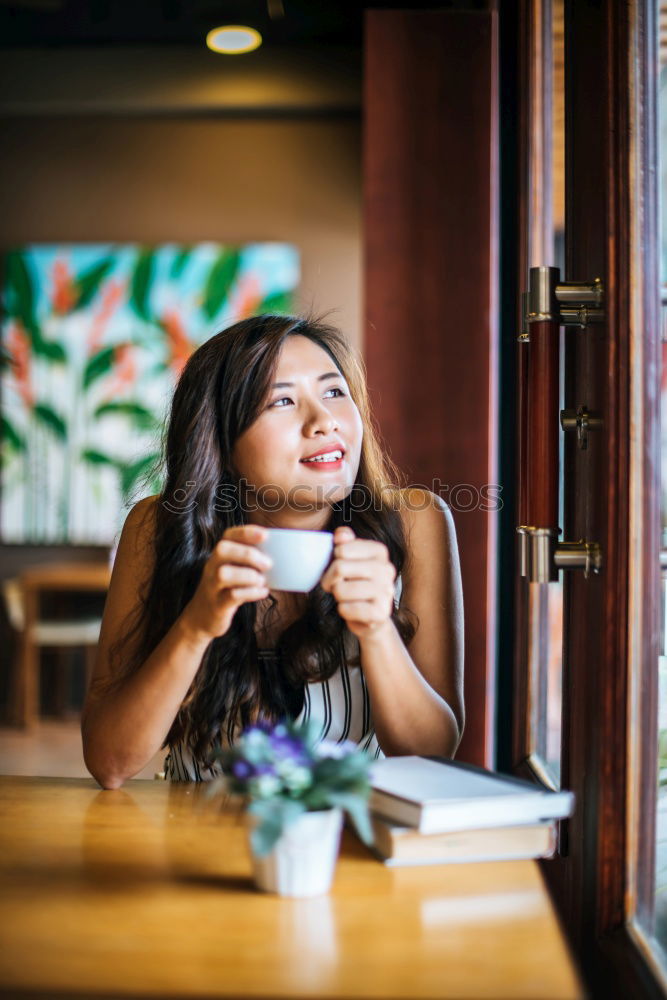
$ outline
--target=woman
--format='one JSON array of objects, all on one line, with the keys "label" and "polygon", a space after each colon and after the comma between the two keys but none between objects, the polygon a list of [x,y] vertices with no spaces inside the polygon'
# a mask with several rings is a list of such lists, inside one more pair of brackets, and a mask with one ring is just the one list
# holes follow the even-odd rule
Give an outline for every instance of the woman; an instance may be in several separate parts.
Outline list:
[{"label": "woman", "polygon": [[[371,422],[362,369],[339,332],[316,321],[266,314],[242,321],[206,341],[190,358],[175,390],[166,440],[166,481],[162,494],[140,501],[127,516],[119,544],[103,619],[97,661],[82,717],[84,756],[89,770],[104,788],[116,788],[142,768],[163,745],[170,748],[166,769],[173,780],[211,778],[210,751],[256,717],[320,718],[328,739],[355,739],[373,754],[454,754],[463,728],[462,665],[462,603],[459,563],[451,514],[439,498],[425,490],[393,487]],[[307,595],[268,591],[266,584],[267,557],[257,548],[267,526],[334,531],[334,555],[318,586]]]}]

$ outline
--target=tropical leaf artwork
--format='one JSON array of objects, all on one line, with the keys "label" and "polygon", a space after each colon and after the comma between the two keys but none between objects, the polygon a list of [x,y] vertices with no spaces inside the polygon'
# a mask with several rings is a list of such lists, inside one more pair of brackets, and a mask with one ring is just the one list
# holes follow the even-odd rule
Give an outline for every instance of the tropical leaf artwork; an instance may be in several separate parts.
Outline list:
[{"label": "tropical leaf artwork", "polygon": [[285,243],[261,243],[235,247],[203,242],[195,245],[32,245],[7,252],[1,260],[2,318],[0,329],[0,539],[5,543],[56,544],[113,544],[130,502],[158,491],[161,486],[158,464],[163,427],[176,379],[193,350],[220,329],[238,320],[261,312],[291,312],[299,279],[299,251]]}]

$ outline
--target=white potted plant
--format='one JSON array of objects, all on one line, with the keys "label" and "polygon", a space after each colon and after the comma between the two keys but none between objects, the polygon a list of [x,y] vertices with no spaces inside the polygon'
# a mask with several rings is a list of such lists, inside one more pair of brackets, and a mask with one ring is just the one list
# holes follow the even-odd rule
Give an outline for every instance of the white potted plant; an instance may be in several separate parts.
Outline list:
[{"label": "white potted plant", "polygon": [[243,797],[247,805],[249,838],[255,881],[260,889],[288,896],[312,896],[327,892],[331,884],[337,856],[344,812],[349,816],[361,839],[369,845],[373,840],[368,810],[371,758],[353,742],[336,743],[317,740],[318,727],[312,724],[298,725],[288,722],[271,725],[260,722],[246,729],[234,745],[216,752],[225,776],[215,781],[211,790],[214,794],[223,790]]}]

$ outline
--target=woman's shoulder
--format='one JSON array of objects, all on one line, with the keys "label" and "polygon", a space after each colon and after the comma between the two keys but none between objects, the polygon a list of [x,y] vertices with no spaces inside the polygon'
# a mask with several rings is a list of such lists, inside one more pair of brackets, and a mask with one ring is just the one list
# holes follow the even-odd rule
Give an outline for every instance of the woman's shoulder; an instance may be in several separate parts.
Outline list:
[{"label": "woman's shoulder", "polygon": [[400,499],[399,508],[404,526],[424,530],[424,525],[440,525],[444,522],[453,522],[450,508],[442,497],[423,487],[410,486],[400,490]]},{"label": "woman's shoulder", "polygon": [[158,506],[160,495],[154,495],[140,500],[132,506],[125,520],[122,534],[126,536],[131,535],[136,541],[143,540],[151,540],[154,536]]},{"label": "woman's shoulder", "polygon": [[400,512],[405,536],[407,561],[440,550],[449,551],[456,543],[456,537],[454,523],[450,508],[440,496],[423,487],[407,487],[401,491]]},{"label": "woman's shoulder", "polygon": [[154,523],[157,510],[157,506],[161,496],[157,494],[152,496],[144,498],[135,503],[128,514],[126,522],[130,527],[141,528]]},{"label": "woman's shoulder", "polygon": [[152,559],[152,549],[155,538],[156,520],[159,498],[159,494],[141,500],[134,504],[125,519],[118,546],[115,562],[121,557],[122,561],[127,562],[137,557],[144,564],[143,568],[148,572]]}]

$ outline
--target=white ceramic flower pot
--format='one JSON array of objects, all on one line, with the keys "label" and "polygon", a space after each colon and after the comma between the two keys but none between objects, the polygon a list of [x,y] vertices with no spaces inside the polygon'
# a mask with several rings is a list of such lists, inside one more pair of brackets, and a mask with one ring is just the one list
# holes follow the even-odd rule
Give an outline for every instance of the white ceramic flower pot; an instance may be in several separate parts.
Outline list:
[{"label": "white ceramic flower pot", "polygon": [[286,896],[305,897],[320,895],[330,890],[339,848],[343,817],[340,808],[320,811],[304,813],[287,828],[271,852],[263,857],[258,857],[251,851],[255,881],[261,890]]}]

